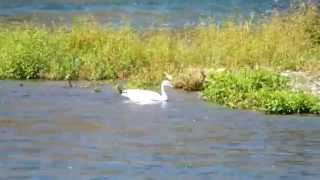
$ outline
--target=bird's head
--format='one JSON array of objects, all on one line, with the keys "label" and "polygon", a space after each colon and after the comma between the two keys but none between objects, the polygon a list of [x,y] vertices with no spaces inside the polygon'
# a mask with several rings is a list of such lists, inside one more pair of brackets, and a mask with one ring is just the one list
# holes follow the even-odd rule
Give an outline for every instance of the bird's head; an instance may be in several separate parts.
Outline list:
[{"label": "bird's head", "polygon": [[168,80],[164,80],[162,83],[162,87],[163,85],[164,87],[166,86],[170,87],[173,87],[172,83]]}]

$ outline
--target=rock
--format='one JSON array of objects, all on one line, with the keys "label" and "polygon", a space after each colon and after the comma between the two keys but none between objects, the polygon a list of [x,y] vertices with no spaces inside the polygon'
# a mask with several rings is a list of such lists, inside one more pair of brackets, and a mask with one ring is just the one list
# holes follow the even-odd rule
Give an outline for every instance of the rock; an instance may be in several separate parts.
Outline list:
[{"label": "rock", "polygon": [[302,91],[313,94],[313,95],[318,96],[320,97],[320,78],[307,72],[297,71],[292,71],[286,70],[288,71],[281,72],[280,75],[289,78],[291,86],[294,91]]}]

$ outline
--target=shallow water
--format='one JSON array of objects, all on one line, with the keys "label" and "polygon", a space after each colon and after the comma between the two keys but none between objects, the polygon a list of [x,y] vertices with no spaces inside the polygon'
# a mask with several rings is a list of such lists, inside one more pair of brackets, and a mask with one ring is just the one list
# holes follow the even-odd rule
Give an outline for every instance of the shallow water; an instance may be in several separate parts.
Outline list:
[{"label": "shallow water", "polygon": [[171,26],[175,27],[188,26],[196,24],[211,17],[219,21],[227,17],[232,16],[247,18],[254,14],[261,15],[269,14],[273,9],[283,9],[289,7],[291,0],[31,0],[0,0],[0,20],[9,21],[31,21],[51,23],[51,21],[60,22],[69,21],[75,17],[84,16],[92,16],[101,22],[117,24],[124,21],[136,25],[145,27],[156,26]]},{"label": "shallow water", "polygon": [[168,91],[170,101],[164,105],[141,106],[129,103],[121,97],[108,85],[102,86],[102,93],[94,93],[91,88],[64,88],[65,82],[23,82],[24,86],[20,87],[18,81],[0,81],[0,179],[245,179],[320,179],[320,117],[312,116],[269,116],[259,113],[244,111],[233,111],[200,101],[196,93],[186,93],[170,89]]}]

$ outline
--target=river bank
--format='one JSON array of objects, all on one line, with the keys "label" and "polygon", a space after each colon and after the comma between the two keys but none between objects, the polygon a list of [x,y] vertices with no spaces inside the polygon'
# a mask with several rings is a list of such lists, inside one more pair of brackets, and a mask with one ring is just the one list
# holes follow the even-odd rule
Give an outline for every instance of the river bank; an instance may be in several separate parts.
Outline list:
[{"label": "river bank", "polygon": [[[73,24],[73,26],[63,26],[51,27],[28,24],[8,25],[4,24],[0,29],[0,79],[36,79],[59,80],[127,80],[130,87],[156,87],[164,77],[164,72],[172,74],[177,87],[187,90],[200,90],[204,87],[198,81],[206,81],[201,72],[205,69],[217,70],[222,68],[233,72],[242,69],[266,70],[279,74],[286,71],[294,72],[296,71],[307,72],[316,78],[320,71],[320,21],[318,8],[312,6],[275,13],[271,17],[255,22],[247,21],[242,23],[231,21],[227,21],[221,24],[202,25],[180,29],[172,29],[166,28],[143,31],[134,29],[129,25],[118,28],[100,25],[91,20]],[[201,69],[198,73],[187,69]]]}]

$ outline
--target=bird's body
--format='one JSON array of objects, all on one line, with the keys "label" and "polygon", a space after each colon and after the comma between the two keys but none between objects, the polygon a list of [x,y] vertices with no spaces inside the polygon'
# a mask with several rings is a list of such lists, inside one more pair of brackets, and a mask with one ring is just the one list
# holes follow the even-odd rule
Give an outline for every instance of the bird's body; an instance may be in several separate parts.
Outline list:
[{"label": "bird's body", "polygon": [[148,90],[132,89],[124,90],[120,91],[122,96],[126,97],[131,101],[137,104],[144,105],[149,104],[153,104],[161,102],[164,102],[168,100],[168,97],[166,93],[164,88],[165,86],[169,86],[172,87],[171,83],[168,81],[166,80],[162,82],[161,87],[161,94],[158,93],[153,91]]},{"label": "bird's body", "polygon": [[140,104],[151,104],[163,101],[165,101],[168,99],[165,97],[163,97],[158,93],[152,91],[146,90],[132,89],[128,89],[130,90],[124,90],[121,95],[128,98],[129,99],[133,102]]}]

